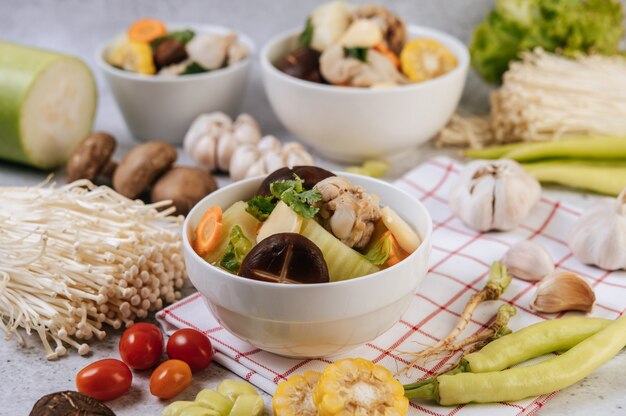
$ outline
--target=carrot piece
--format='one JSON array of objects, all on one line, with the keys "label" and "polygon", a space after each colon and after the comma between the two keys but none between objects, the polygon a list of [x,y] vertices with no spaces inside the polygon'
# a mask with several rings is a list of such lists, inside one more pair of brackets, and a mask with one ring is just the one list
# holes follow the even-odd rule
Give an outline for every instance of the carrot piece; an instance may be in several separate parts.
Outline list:
[{"label": "carrot piece", "polygon": [[396,239],[390,231],[388,231],[384,234],[391,240],[390,253],[386,263],[388,266],[392,266],[398,263],[406,258],[410,253],[401,248]]},{"label": "carrot piece", "polygon": [[390,50],[385,42],[383,42],[374,46],[373,49],[380,53],[384,55],[393,63],[396,68],[400,68],[400,61],[398,57],[394,52]]},{"label": "carrot piece", "polygon": [[144,42],[148,43],[157,38],[165,35],[167,32],[165,24],[161,21],[156,19],[146,18],[144,19],[140,19],[134,22],[130,27],[128,31],[128,37],[131,41]]},{"label": "carrot piece", "polygon": [[222,228],[222,209],[218,206],[213,206],[208,210],[207,210],[198,224],[195,230],[195,239],[193,245],[195,251],[200,255],[204,255],[212,251],[217,245]]}]

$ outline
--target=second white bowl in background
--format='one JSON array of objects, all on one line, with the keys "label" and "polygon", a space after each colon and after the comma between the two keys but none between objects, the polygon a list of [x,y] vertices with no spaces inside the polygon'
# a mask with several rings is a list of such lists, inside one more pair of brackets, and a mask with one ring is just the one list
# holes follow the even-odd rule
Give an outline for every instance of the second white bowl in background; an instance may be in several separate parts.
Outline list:
[{"label": "second white bowl in background", "polygon": [[326,158],[341,162],[358,163],[366,159],[379,158],[412,148],[432,138],[448,121],[456,108],[462,93],[469,65],[469,54],[464,44],[452,36],[437,30],[415,26],[408,26],[409,39],[420,37],[435,39],[448,48],[457,58],[458,66],[448,73],[428,81],[385,89],[372,89],[334,86],[305,81],[283,73],[274,65],[296,47],[299,31],[291,31],[277,36],[264,45],[260,55],[265,90],[274,112],[287,129]]},{"label": "second white bowl in background", "polygon": [[[140,140],[163,140],[176,145],[182,143],[185,134],[191,123],[199,114],[216,111],[222,111],[234,117],[238,113],[242,100],[250,64],[254,53],[254,45],[249,37],[237,32],[239,40],[249,48],[248,55],[245,59],[230,66],[205,73],[171,77],[144,75],[122,70],[114,67],[104,60],[103,54],[107,44],[101,45],[96,54],[96,62],[104,74],[126,123],[133,136]],[[221,26],[194,24],[173,23],[167,25],[174,30],[188,28],[198,33],[208,33],[227,34],[233,30]]]}]

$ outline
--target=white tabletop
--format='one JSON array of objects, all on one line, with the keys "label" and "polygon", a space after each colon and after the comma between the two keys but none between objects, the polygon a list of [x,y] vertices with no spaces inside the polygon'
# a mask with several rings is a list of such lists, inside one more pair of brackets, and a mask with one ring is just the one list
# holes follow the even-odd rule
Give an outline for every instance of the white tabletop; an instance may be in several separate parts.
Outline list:
[{"label": "white tabletop", "polygon": [[[113,33],[123,29],[136,18],[150,16],[172,21],[193,21],[230,26],[252,36],[259,48],[272,34],[300,25],[306,14],[320,1],[310,0],[274,0],[270,2],[254,2],[242,0],[184,1],[147,0],[128,2],[112,2],[104,0],[28,0],[0,0],[0,38],[63,51],[81,56],[94,68],[93,53],[96,46]],[[40,343],[34,337],[29,339],[27,347],[19,349],[15,342],[0,342],[0,373],[4,377],[0,387],[0,415],[25,415],[40,396],[59,390],[74,389],[74,376],[82,367],[95,360],[117,356],[117,345],[120,333],[112,330],[104,341],[93,344],[91,353],[85,358],[73,353],[53,363],[45,359]],[[622,376],[626,368],[626,354],[622,353],[582,382],[560,393],[541,410],[540,414],[579,416],[593,414],[609,416],[626,414],[626,377]],[[467,42],[472,28],[492,5],[491,0],[437,0],[403,1],[384,1],[409,22],[445,30]],[[131,392],[108,404],[120,416],[159,415],[164,404],[149,394],[148,383],[150,373],[136,373]],[[120,143],[116,156],[120,157],[134,145],[101,74],[96,73],[100,95],[95,129],[109,131],[117,137]],[[265,134],[273,134],[282,139],[292,139],[272,113],[262,89],[258,68],[255,63],[247,89],[243,109],[258,119]],[[46,173],[0,161],[0,186],[34,184],[44,179]],[[226,377],[237,377],[216,364],[195,375],[193,384],[176,399],[189,400],[201,389],[214,386]],[[477,112],[486,112],[489,88],[471,73],[462,102],[463,109]],[[393,174],[397,176],[426,158],[439,154],[454,155],[453,151],[443,151],[426,146],[406,156],[394,169]],[[583,208],[594,198],[579,193],[548,187],[545,194]],[[270,397],[266,395],[266,414],[271,414]],[[181,152],[179,164],[192,164]],[[341,167],[325,161],[320,161],[323,166]],[[228,182],[228,178],[218,178],[221,185]],[[61,183],[63,174],[59,170],[57,177]],[[193,288],[186,287],[186,294],[193,292]]]}]

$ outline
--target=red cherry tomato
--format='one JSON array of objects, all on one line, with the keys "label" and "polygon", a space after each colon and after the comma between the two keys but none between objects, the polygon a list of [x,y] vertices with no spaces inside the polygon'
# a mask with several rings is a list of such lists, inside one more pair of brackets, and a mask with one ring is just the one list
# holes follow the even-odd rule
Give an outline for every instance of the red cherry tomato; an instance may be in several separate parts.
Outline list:
[{"label": "red cherry tomato", "polygon": [[207,336],[201,332],[193,329],[182,329],[175,332],[168,340],[166,350],[169,358],[181,360],[187,363],[194,372],[206,368],[212,360],[214,355],[214,351],[211,343]]},{"label": "red cherry tomato", "polygon": [[129,390],[132,383],[132,373],[126,364],[119,360],[113,359],[104,359],[92,363],[81,370],[76,377],[76,384],[78,391],[101,401],[111,400],[119,397]]},{"label": "red cherry tomato", "polygon": [[167,360],[158,366],[151,375],[150,382],[150,391],[152,395],[164,399],[169,399],[174,397],[184,390],[191,383],[192,377],[192,373],[188,364],[180,360]]},{"label": "red cherry tomato", "polygon": [[119,351],[122,359],[130,368],[140,370],[152,367],[160,360],[163,350],[164,343],[162,333],[156,325],[145,323],[136,323],[129,327],[123,334],[119,343]]}]

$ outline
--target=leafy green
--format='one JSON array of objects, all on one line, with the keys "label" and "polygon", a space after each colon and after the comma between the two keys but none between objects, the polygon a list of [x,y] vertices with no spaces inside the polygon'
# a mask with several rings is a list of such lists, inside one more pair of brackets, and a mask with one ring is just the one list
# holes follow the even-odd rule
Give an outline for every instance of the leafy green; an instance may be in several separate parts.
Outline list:
[{"label": "leafy green", "polygon": [[617,0],[497,0],[495,7],[475,29],[470,46],[470,50],[473,66],[487,82],[500,82],[511,61],[518,59],[521,51],[529,50],[539,47],[551,52],[555,51],[572,57],[580,53],[595,53],[609,55],[618,53],[620,40],[624,32],[622,23],[623,15],[622,4]]},{"label": "leafy green", "polygon": [[264,196],[260,195],[252,198],[247,202],[246,212],[247,212],[256,218],[261,221],[265,221],[271,213],[276,206],[276,202],[273,196]]},{"label": "leafy green", "polygon": [[252,244],[244,234],[240,226],[236,225],[232,227],[229,236],[229,241],[224,254],[220,260],[219,265],[225,269],[235,273],[239,270],[242,261],[252,248]]},{"label": "leafy green", "polygon": [[347,56],[357,59],[363,62],[367,62],[367,55],[368,49],[366,48],[345,48],[345,49]]},{"label": "leafy green", "polygon": [[181,74],[182,75],[195,74],[209,72],[209,70],[204,68],[202,66],[195,62],[190,62],[185,69]]},{"label": "leafy green", "polygon": [[281,200],[291,208],[296,213],[305,218],[313,218],[319,210],[315,205],[321,198],[321,194],[317,189],[305,190],[303,185],[304,181],[294,174],[294,180],[281,180],[270,183],[270,191],[274,197]]},{"label": "leafy green", "polygon": [[306,21],[305,28],[300,34],[298,38],[298,46],[301,48],[306,48],[310,47],[312,41],[314,29],[310,16]]},{"label": "leafy green", "polygon": [[365,255],[364,257],[371,263],[375,265],[381,265],[385,263],[388,259],[391,253],[391,249],[392,243],[390,235],[383,235]]},{"label": "leafy green", "polygon": [[175,40],[185,45],[195,36],[195,32],[191,30],[187,29],[186,30],[176,31],[170,32],[151,41],[150,44],[151,48],[154,49],[160,44],[164,41],[170,39]]}]

